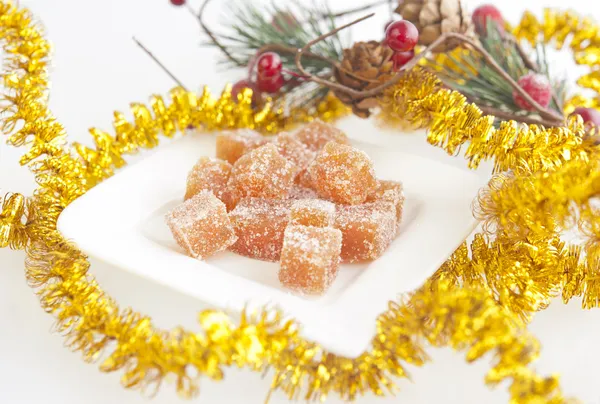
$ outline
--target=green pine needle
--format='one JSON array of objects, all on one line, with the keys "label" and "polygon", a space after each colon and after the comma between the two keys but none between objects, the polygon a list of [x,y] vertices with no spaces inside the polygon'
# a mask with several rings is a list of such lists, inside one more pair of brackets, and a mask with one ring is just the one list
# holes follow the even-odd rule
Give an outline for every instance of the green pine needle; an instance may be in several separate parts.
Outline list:
[{"label": "green pine needle", "polygon": [[[460,73],[446,65],[434,64],[445,85],[464,94],[468,99],[477,104],[512,113],[516,116],[526,116],[535,115],[535,112],[525,111],[516,104],[513,97],[513,88],[504,78],[474,52],[473,56],[469,54],[456,57],[449,55],[449,59],[460,68]],[[487,30],[487,36],[479,38],[482,46],[505,71],[516,81],[529,72],[526,64],[515,45],[507,42],[494,22],[488,21]],[[565,79],[557,80],[551,76],[545,47],[540,44],[534,50],[538,73],[545,75],[550,81],[556,98],[551,101],[548,107],[562,114],[567,87]]]},{"label": "green pine needle", "polygon": [[[259,6],[251,1],[236,1],[230,7],[226,26],[231,27],[227,33],[214,33],[219,41],[240,63],[236,63],[225,57],[220,61],[227,68],[241,67],[246,69],[252,63],[259,49],[268,44],[281,44],[291,48],[301,48],[310,41],[336,28],[335,20],[331,11],[324,5],[315,5],[309,8],[296,5],[291,2],[283,7],[280,2],[274,2],[269,6]],[[327,95],[328,90],[309,81],[301,82],[291,79],[284,87],[278,99],[289,107],[301,105],[305,107],[315,106]],[[349,42],[343,40],[338,33],[320,42],[311,47],[311,52],[340,62],[343,56],[343,50]],[[302,64],[310,74],[328,77],[333,74],[332,67],[328,62],[305,56]],[[284,70],[296,71],[295,60],[295,53],[280,52]],[[296,20],[290,20],[284,16],[292,15]],[[277,15],[276,24],[272,23]],[[210,41],[209,45],[216,45]]]}]

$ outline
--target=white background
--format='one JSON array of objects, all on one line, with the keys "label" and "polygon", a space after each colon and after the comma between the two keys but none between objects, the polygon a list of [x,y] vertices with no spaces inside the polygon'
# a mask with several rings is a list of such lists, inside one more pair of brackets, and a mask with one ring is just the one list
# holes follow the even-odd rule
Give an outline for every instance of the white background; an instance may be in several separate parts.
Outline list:
[{"label": "white background", "polygon": [[[225,82],[235,80],[239,73],[219,71],[215,64],[216,51],[200,47],[201,37],[195,20],[184,9],[171,7],[166,0],[22,0],[43,23],[55,47],[51,73],[52,80],[51,109],[66,127],[71,141],[89,142],[88,127],[95,126],[110,130],[113,109],[125,110],[131,101],[145,101],[151,93],[165,94],[174,84],[130,40],[135,34],[164,61],[190,89],[206,84],[218,92]],[[104,403],[140,403],[149,401],[137,391],[127,391],[119,385],[119,374],[101,374],[95,364],[85,364],[78,353],[72,353],[63,346],[63,338],[52,332],[52,318],[41,310],[35,296],[25,283],[23,275],[24,253],[0,249],[0,404],[33,403],[89,404]],[[535,366],[543,374],[558,372],[565,392],[591,404],[600,403],[597,368],[600,357],[600,311],[582,311],[578,300],[566,306],[557,299],[551,307],[536,316],[530,328],[542,343],[542,356]],[[429,350],[433,361],[421,369],[412,369],[412,382],[402,380],[399,384],[402,390],[397,397],[384,400],[365,396],[360,402],[452,403],[506,403],[508,398],[506,383],[492,390],[484,386],[483,379],[488,366],[485,362],[467,365],[463,354],[445,350]],[[196,314],[203,307],[199,302],[109,266],[93,262],[92,270],[103,287],[122,304],[151,315],[159,327],[182,325],[194,329]],[[268,390],[269,382],[248,371],[230,370],[222,383],[202,379],[199,401],[206,403],[262,403]],[[0,147],[0,190],[30,194],[34,186],[31,176],[25,169],[17,168],[17,161],[23,151],[8,148],[3,143]],[[558,1],[507,1],[499,2],[506,17],[515,23],[525,6],[539,13],[545,5],[557,7],[569,6],[600,19],[600,7],[584,0]],[[380,8],[378,18],[363,24],[355,35],[354,39],[379,38],[386,15],[386,8]],[[442,153],[427,146],[422,138],[411,137],[398,142],[416,153],[444,158]],[[173,384],[167,383],[153,400],[155,404],[175,403],[178,399]],[[218,11],[224,1],[215,1],[210,13],[212,26],[225,21]],[[331,0],[334,10],[365,3],[359,0]],[[271,402],[285,402],[283,395],[275,394]],[[452,163],[465,166],[457,157]]]}]

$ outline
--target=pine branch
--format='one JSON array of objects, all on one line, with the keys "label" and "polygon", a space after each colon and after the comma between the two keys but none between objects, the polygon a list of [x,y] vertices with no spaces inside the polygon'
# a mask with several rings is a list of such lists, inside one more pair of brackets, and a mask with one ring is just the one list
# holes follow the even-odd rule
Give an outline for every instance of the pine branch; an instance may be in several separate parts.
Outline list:
[{"label": "pine branch", "polygon": [[[203,29],[211,40],[204,44],[219,48],[223,57],[219,62],[226,68],[247,68],[250,81],[254,78],[254,64],[258,55],[268,51],[273,51],[279,54],[282,60],[284,72],[295,70],[294,58],[297,50],[310,40],[334,28],[336,18],[383,4],[382,0],[370,4],[335,14],[325,6],[309,8],[296,5],[291,1],[286,5],[274,2],[269,6],[258,6],[252,2],[239,1],[232,3],[227,13],[227,32],[215,33],[208,28],[202,18],[202,14],[196,15]],[[343,50],[348,44],[337,35],[321,43],[305,55],[307,69],[311,74],[326,78],[332,77],[335,66],[342,60]],[[274,95],[275,100],[285,100],[287,106],[296,105],[315,106],[327,96],[328,91],[302,79],[290,77],[280,93]],[[207,0],[199,11],[203,12],[208,2]]]},{"label": "pine branch", "polygon": [[447,87],[459,91],[486,111],[495,111],[497,116],[527,123],[539,123],[547,125],[554,125],[558,122],[544,121],[538,112],[525,111],[515,103],[513,95],[514,88],[506,78],[516,81],[531,71],[547,76],[552,86],[552,100],[548,108],[552,113],[562,117],[563,103],[565,98],[566,80],[554,80],[550,74],[544,45],[538,45],[535,49],[535,61],[527,53],[516,40],[499,31],[495,24],[488,23],[486,36],[479,38],[481,45],[492,57],[495,62],[502,67],[508,77],[502,75],[484,59],[474,52],[450,52],[444,55],[449,61],[438,61],[434,58],[430,62]]}]

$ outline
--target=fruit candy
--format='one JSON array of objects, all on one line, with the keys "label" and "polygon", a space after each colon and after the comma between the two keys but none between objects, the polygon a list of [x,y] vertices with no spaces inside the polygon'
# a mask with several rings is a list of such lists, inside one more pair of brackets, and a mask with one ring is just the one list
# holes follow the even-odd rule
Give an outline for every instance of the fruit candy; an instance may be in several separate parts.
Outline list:
[{"label": "fruit candy", "polygon": [[297,225],[320,227],[326,227],[333,226],[335,220],[336,208],[334,204],[330,202],[318,199],[302,199],[294,202],[291,207],[290,218],[290,224]]},{"label": "fruit candy", "polygon": [[226,131],[219,133],[216,137],[216,157],[227,161],[232,164],[233,164],[242,156],[250,151],[259,147],[267,143],[267,139],[259,134],[259,133],[249,129],[241,129],[233,131]]},{"label": "fruit candy", "polygon": [[241,199],[239,195],[233,190],[230,188],[226,188],[223,192],[221,196],[221,199],[226,206],[228,212],[232,211],[240,200]]},{"label": "fruit candy", "polygon": [[279,134],[276,138],[274,143],[280,154],[294,164],[297,169],[297,173],[303,172],[314,159],[316,155],[313,151],[309,150],[296,136],[285,132]]},{"label": "fruit candy", "polygon": [[328,289],[337,275],[340,259],[340,252],[342,241],[342,234],[338,229],[295,225],[291,225],[286,229],[281,256],[280,268],[278,276],[281,283],[286,287],[299,292],[310,294],[322,294]]},{"label": "fruit candy", "polygon": [[232,245],[237,239],[224,205],[211,191],[203,190],[168,213],[165,219],[178,245],[184,249],[188,255],[200,259],[204,259]]},{"label": "fruit candy", "polygon": [[299,200],[300,199],[314,199],[318,198],[318,197],[315,191],[309,188],[297,185],[294,185],[291,189],[289,195],[289,199]]},{"label": "fruit candy", "polygon": [[245,198],[239,202],[235,209],[228,214],[235,230],[238,240],[230,249],[238,254],[262,260],[273,261],[279,260],[285,229],[289,222],[291,200],[266,199],[258,198]]},{"label": "fruit candy", "polygon": [[337,203],[346,204],[359,204],[364,202],[369,194],[375,189],[377,185],[372,162],[366,153],[347,145],[329,142],[325,146],[308,168],[308,172],[312,181],[314,188],[320,196]]},{"label": "fruit candy", "polygon": [[306,145],[308,149],[317,152],[321,150],[328,142],[333,141],[342,144],[349,144],[349,141],[346,135],[339,129],[320,120],[316,119],[299,130],[295,135],[300,141]]},{"label": "fruit candy", "polygon": [[309,170],[303,170],[297,175],[295,179],[295,183],[301,187],[305,188],[312,189],[314,188],[312,180],[308,171]]},{"label": "fruit candy", "polygon": [[259,197],[277,199],[286,199],[293,184],[294,176],[294,168],[293,164],[279,154],[276,148],[273,144],[267,144],[256,149],[244,155],[234,164],[228,184],[228,190],[241,198],[246,197]]},{"label": "fruit candy", "polygon": [[392,202],[379,201],[360,205],[346,205],[337,207],[336,219],[334,227],[341,230],[343,237],[341,257],[344,262],[357,262],[370,261],[379,258],[392,241],[396,233],[396,208]]},{"label": "fruit candy", "polygon": [[391,202],[395,205],[397,221],[398,225],[401,221],[403,210],[403,206],[405,198],[404,196],[402,183],[396,181],[382,180],[378,180],[378,187],[367,197],[367,202],[384,201]]},{"label": "fruit candy", "polygon": [[226,188],[232,166],[227,161],[202,157],[198,161],[189,173],[187,178],[185,198],[186,201],[198,193],[203,190],[211,190],[220,200]]}]

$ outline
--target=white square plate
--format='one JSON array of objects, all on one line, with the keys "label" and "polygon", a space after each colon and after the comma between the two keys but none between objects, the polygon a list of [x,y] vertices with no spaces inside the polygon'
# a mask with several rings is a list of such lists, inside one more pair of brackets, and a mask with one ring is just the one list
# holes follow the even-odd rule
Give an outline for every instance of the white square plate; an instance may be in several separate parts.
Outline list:
[{"label": "white square plate", "polygon": [[379,178],[403,181],[405,187],[406,203],[400,234],[381,258],[370,264],[343,265],[335,282],[324,296],[313,298],[294,295],[279,285],[277,277],[278,264],[259,261],[224,252],[202,262],[186,256],[175,243],[163,219],[165,213],[182,201],[187,173],[200,156],[216,154],[214,135],[192,133],[118,173],[73,202],[60,216],[58,228],[66,238],[73,241],[86,253],[118,267],[178,290],[219,308],[240,312],[246,305],[274,305],[301,323],[303,335],[337,354],[355,358],[366,349],[375,333],[376,317],[387,309],[387,302],[422,285],[477,225],[471,211],[471,203],[477,192],[480,181],[471,173],[430,160],[373,145],[356,144],[372,157]]}]

